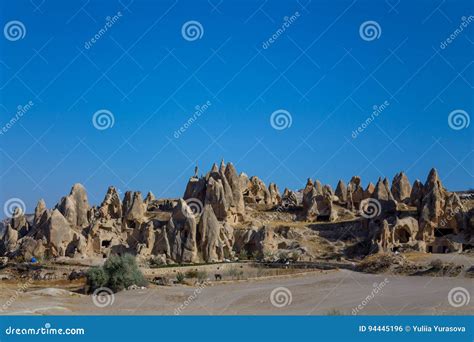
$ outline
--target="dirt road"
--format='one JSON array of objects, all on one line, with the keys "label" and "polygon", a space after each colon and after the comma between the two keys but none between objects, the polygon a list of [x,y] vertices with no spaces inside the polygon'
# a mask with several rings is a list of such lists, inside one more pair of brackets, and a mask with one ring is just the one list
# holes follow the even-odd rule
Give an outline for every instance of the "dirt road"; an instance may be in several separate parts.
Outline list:
[{"label": "dirt road", "polygon": [[[470,297],[474,292],[473,280],[463,277],[449,278],[415,277],[364,274],[345,270],[325,272],[312,272],[304,275],[225,283],[213,283],[199,287],[178,285],[169,287],[159,287],[155,286],[142,290],[123,291],[114,295],[113,303],[102,308],[95,306],[91,296],[73,295],[64,291],[25,292],[15,296],[15,288],[2,286],[0,298],[4,310],[3,314],[20,314],[92,315],[96,314],[115,315],[314,315],[340,314],[350,315],[356,312],[361,315],[447,315],[470,314],[474,311],[474,304]],[[464,305],[459,307],[452,306],[447,299],[452,288],[463,287],[468,293],[464,292]]]}]

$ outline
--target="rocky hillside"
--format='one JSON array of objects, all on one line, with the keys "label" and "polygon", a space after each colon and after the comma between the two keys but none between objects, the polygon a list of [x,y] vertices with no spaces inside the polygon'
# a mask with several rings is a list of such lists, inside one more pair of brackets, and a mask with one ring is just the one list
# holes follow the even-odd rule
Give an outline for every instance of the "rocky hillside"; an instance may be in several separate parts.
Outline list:
[{"label": "rocky hillside", "polygon": [[379,252],[401,252],[411,250],[439,253],[460,251],[471,248],[474,243],[472,197],[463,193],[463,199],[444,188],[435,169],[431,170],[424,184],[417,179],[412,185],[403,171],[395,176],[391,183],[386,179],[379,179],[374,186],[371,182],[363,189],[360,177],[354,176],[347,184],[341,180],[334,191],[331,186],[309,179],[304,189],[296,192],[286,188],[282,194],[275,183],[267,187],[257,176],[249,177],[243,173],[238,174],[232,163],[222,164],[214,165],[206,175],[199,177],[197,173],[189,180],[182,199],[158,199],[150,192],[144,200],[140,192],[126,192],[122,200],[114,187],[110,186],[100,206],[90,206],[86,190],[81,184],[75,184],[68,195],[60,199],[54,208],[48,209],[43,200],[39,201],[33,214],[27,215],[18,208],[5,224],[0,244],[0,254],[8,258],[23,260],[65,257],[74,258],[104,258],[111,254],[131,253],[141,258],[158,259],[161,264],[215,262],[245,256],[269,259],[294,257],[302,260],[356,258]]}]

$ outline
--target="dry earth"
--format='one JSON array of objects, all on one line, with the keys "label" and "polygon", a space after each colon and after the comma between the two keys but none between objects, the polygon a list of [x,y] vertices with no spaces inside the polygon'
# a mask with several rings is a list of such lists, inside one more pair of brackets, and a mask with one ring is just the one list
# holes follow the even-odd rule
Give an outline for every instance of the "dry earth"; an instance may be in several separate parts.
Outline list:
[{"label": "dry earth", "polygon": [[[474,309],[473,301],[459,308],[452,307],[448,301],[448,293],[452,288],[460,286],[466,288],[472,293],[473,287],[472,279],[461,277],[452,278],[438,277],[397,276],[381,274],[377,275],[358,273],[346,270],[336,271],[315,271],[289,276],[269,277],[264,279],[213,283],[203,287],[199,294],[194,286],[177,285],[166,287],[151,285],[148,289],[125,291],[116,294],[112,305],[100,309],[93,304],[92,297],[61,290],[46,289],[38,290],[32,285],[26,292],[16,296],[18,283],[0,282],[0,300],[4,303],[10,301],[12,306],[5,307],[2,314],[27,315],[32,314],[47,315],[174,315],[177,308],[181,307],[181,315],[323,315],[334,314],[351,315],[353,309],[363,302],[377,284],[389,280],[380,292],[363,307],[359,314],[366,315],[460,315],[471,314]],[[270,299],[272,291],[278,287],[286,287],[291,293],[292,300],[289,305],[279,308],[272,305]],[[74,289],[77,283],[59,284],[55,287]]]}]

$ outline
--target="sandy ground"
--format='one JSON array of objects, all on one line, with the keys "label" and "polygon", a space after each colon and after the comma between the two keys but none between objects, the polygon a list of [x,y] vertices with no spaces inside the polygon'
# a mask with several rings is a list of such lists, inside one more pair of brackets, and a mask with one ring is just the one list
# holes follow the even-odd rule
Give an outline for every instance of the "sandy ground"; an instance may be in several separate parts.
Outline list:
[{"label": "sandy ground", "polygon": [[[362,305],[359,315],[465,315],[474,313],[474,300],[459,308],[452,307],[448,301],[448,294],[454,287],[462,287],[474,294],[474,280],[465,277],[443,278],[362,274],[346,270],[320,272],[316,271],[304,274],[255,280],[219,283],[213,282],[199,290],[192,286],[176,285],[168,287],[151,286],[149,289],[126,291],[115,294],[112,304],[102,308],[97,307],[90,296],[74,294],[64,291],[40,291],[28,289],[26,293],[16,294],[14,286],[0,285],[0,300],[4,305],[1,314],[76,315],[173,315],[177,313],[184,315],[326,315],[331,313],[351,315],[355,307]],[[271,298],[272,290],[283,286],[289,291],[280,296],[282,307],[272,305]],[[373,298],[366,300],[376,286],[386,279],[388,281]]]}]

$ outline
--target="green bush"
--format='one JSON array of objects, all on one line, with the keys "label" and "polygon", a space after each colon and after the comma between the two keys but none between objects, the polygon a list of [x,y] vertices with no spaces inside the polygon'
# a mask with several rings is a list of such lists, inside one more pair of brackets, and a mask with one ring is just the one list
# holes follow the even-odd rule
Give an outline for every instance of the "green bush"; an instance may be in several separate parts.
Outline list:
[{"label": "green bush", "polygon": [[176,280],[178,284],[180,284],[184,283],[185,277],[185,275],[183,273],[179,272],[178,272],[176,276]]},{"label": "green bush", "polygon": [[88,270],[86,274],[87,280],[87,285],[90,287],[91,291],[101,287],[105,287],[107,284],[108,280],[108,276],[107,274],[102,267],[93,267]]},{"label": "green bush", "polygon": [[143,286],[147,285],[147,281],[140,270],[135,259],[132,255],[127,254],[123,256],[112,255],[108,258],[102,267],[92,267],[87,273],[87,283],[92,291],[100,287],[107,287],[116,292],[120,291],[132,285]]}]

